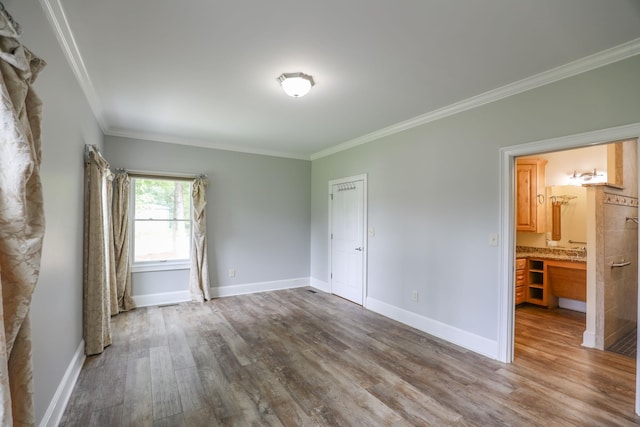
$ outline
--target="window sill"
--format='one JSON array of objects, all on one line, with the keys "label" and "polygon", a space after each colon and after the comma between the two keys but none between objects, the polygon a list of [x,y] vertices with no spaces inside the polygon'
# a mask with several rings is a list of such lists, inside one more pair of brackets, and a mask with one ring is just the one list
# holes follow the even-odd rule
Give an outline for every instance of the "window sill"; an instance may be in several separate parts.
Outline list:
[{"label": "window sill", "polygon": [[149,272],[161,271],[176,270],[186,270],[190,269],[190,261],[182,261],[180,262],[153,262],[141,264],[136,264],[132,265],[131,271],[132,273]]}]

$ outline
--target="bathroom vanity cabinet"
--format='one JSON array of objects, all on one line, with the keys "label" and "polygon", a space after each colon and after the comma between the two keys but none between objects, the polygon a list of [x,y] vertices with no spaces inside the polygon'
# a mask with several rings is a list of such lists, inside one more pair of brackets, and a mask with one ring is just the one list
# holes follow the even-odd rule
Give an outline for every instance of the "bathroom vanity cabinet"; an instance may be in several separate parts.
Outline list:
[{"label": "bathroom vanity cabinet", "polygon": [[552,305],[557,307],[557,298],[563,298],[586,302],[586,262],[572,262],[551,260],[545,262],[545,276],[547,280],[547,286],[553,298]]},{"label": "bathroom vanity cabinet", "polygon": [[[527,277],[526,292],[526,302],[550,308],[557,307],[558,303],[558,298],[563,298],[586,302],[586,262],[576,261],[578,262],[548,259],[529,258],[527,262],[526,279]],[[517,286],[517,274],[516,272],[516,288]]]}]

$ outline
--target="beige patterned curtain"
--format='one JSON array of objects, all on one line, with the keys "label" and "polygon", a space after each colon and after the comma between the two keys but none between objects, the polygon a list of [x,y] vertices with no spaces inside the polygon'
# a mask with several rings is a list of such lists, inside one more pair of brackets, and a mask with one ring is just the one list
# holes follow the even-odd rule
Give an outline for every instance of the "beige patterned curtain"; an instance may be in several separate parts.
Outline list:
[{"label": "beige patterned curtain", "polygon": [[192,206],[192,245],[191,256],[190,283],[189,287],[191,300],[202,302],[210,299],[209,288],[209,278],[207,257],[206,222],[206,188],[208,184],[206,177],[198,177],[193,181],[191,194]]},{"label": "beige patterned curtain", "polygon": [[113,228],[115,273],[117,293],[116,291],[117,311],[127,311],[135,308],[136,306],[131,296],[131,272],[130,251],[129,228],[129,210],[130,178],[126,172],[120,171],[115,174],[113,190],[113,208],[112,212]]},{"label": "beige patterned curtain", "polygon": [[[5,21],[0,26],[0,88],[2,99],[0,103],[0,284],[2,301],[0,315],[3,326],[0,330],[0,426],[34,426],[32,363],[29,311],[32,297],[39,275],[44,227],[43,194],[40,180],[41,148],[41,128],[42,104],[32,88],[32,84],[45,64],[17,41]],[[4,12],[0,11],[0,21],[6,19]]]},{"label": "beige patterned curtain", "polygon": [[106,181],[106,196],[103,201],[103,207],[105,215],[104,227],[107,238],[107,245],[105,259],[107,266],[107,287],[109,294],[109,312],[111,316],[119,313],[118,305],[116,267],[114,254],[115,250],[113,222],[112,212],[113,196],[113,186],[114,174],[109,170],[105,173]]},{"label": "beige patterned curtain", "polygon": [[[90,355],[101,353],[111,342],[110,316],[113,308],[111,304],[112,296],[115,289],[115,267],[112,261],[112,229],[110,221],[110,190],[111,186],[109,165],[97,150],[95,146],[85,146],[85,196],[84,219],[84,258],[83,281],[83,332],[85,343],[85,354]],[[115,313],[119,312],[115,301]]]}]

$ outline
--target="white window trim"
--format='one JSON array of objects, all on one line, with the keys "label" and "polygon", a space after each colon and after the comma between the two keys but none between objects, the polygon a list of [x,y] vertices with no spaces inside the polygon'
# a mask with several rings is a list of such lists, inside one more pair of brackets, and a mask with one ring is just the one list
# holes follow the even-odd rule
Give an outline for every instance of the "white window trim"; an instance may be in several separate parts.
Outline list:
[{"label": "white window trim", "polygon": [[[187,270],[191,268],[191,244],[189,248],[189,259],[157,261],[135,261],[135,186],[132,181],[130,188],[130,206],[129,213],[131,244],[130,256],[131,268],[132,273],[180,270]],[[147,173],[138,175],[130,170],[130,178],[133,180],[137,178],[143,178],[162,180],[185,180],[186,176],[180,175],[158,175]],[[191,238],[193,235],[193,221],[190,217],[191,227]],[[193,209],[191,198],[189,199],[191,213]]]},{"label": "white window trim", "polygon": [[160,271],[177,270],[186,270],[190,269],[191,264],[191,260],[174,260],[170,261],[160,261],[142,262],[132,263],[131,273],[148,272]]}]

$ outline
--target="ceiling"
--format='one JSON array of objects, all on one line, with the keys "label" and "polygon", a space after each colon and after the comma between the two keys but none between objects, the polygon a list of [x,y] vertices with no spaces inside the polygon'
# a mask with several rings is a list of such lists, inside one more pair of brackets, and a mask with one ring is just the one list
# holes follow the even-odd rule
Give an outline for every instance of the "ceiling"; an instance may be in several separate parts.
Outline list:
[{"label": "ceiling", "polygon": [[[397,0],[327,0],[314,2],[302,0],[171,0],[45,0],[51,17],[61,23],[60,37],[71,47],[66,49],[104,133],[234,150],[305,158],[472,97],[640,38],[640,0]],[[316,85],[306,97],[297,99],[285,95],[276,79],[281,73],[299,71],[313,75]]]}]

